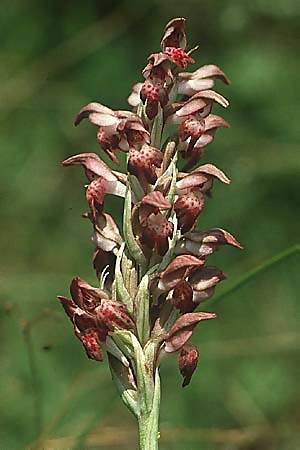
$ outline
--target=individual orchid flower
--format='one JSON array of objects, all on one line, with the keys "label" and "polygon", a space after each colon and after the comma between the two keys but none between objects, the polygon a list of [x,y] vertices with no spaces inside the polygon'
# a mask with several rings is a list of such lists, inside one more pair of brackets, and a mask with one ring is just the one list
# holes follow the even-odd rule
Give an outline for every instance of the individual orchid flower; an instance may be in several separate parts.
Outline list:
[{"label": "individual orchid flower", "polygon": [[215,267],[211,266],[205,266],[196,270],[191,276],[186,279],[182,279],[182,281],[176,285],[173,291],[171,301],[175,308],[179,310],[181,314],[193,312],[199,304],[212,297],[216,286],[222,280],[226,279],[226,275],[222,271]]},{"label": "individual orchid flower", "polygon": [[205,203],[205,198],[203,193],[198,189],[194,189],[190,188],[189,191],[179,196],[178,197],[174,204],[174,210],[176,214],[178,221],[178,226],[181,230],[184,233],[188,231],[193,228],[195,224],[197,219],[204,209]]},{"label": "individual orchid flower", "polygon": [[203,210],[205,205],[205,200],[204,193],[210,195],[212,190],[214,180],[216,179],[228,185],[230,181],[222,171],[210,164],[206,164],[197,168],[193,172],[182,175],[180,180],[176,184],[178,197],[174,204],[174,208],[179,222],[179,227],[184,233],[190,230],[194,226],[197,219]]},{"label": "individual orchid flower", "polygon": [[99,178],[104,180],[98,183],[104,191],[104,193],[118,195],[116,196],[125,197],[126,188],[124,184],[118,180],[117,176],[113,174],[109,168],[99,157],[99,156],[93,153],[83,153],[70,157],[62,162],[63,166],[81,165],[84,169],[88,179],[92,181]]},{"label": "individual orchid flower", "polygon": [[171,208],[171,206],[164,197],[160,191],[153,191],[142,199],[141,203],[138,209],[139,221],[141,228],[141,241],[147,248],[156,250],[160,256],[161,255],[165,254],[168,248],[168,240],[171,236],[173,231],[173,226],[161,212]]},{"label": "individual orchid flower", "polygon": [[81,341],[89,358],[102,361],[102,352],[100,347],[106,343],[109,330],[120,327],[129,329],[135,326],[132,320],[125,311],[124,305],[115,303],[109,300],[107,293],[100,289],[94,288],[79,278],[72,279],[70,289],[72,300],[62,296],[58,297],[65,311],[74,325],[74,330],[75,334]]},{"label": "individual orchid flower", "polygon": [[148,59],[148,63],[143,70],[144,82],[140,88],[140,98],[145,105],[145,111],[149,119],[152,120],[158,113],[159,104],[162,109],[166,106],[169,100],[169,87],[172,83],[173,77],[170,60],[166,54],[160,52],[160,53],[151,54]]},{"label": "individual orchid flower", "polygon": [[186,157],[192,157],[193,163],[197,157],[201,157],[203,147],[212,142],[216,129],[222,127],[228,127],[228,124],[222,118],[211,114],[214,102],[226,108],[230,103],[221,95],[211,90],[204,90],[195,94],[183,103],[175,103],[166,109],[167,124],[179,124],[178,134],[179,138],[179,143],[178,150]]},{"label": "individual orchid flower", "polygon": [[157,214],[161,211],[170,209],[173,206],[168,202],[160,191],[153,191],[142,198],[139,208],[139,221],[143,226],[151,213]]},{"label": "individual orchid flower", "polygon": [[196,370],[199,358],[199,353],[197,347],[187,342],[182,348],[179,354],[178,363],[180,372],[183,377],[183,381],[182,386],[183,387],[187,386],[190,382],[193,374]]},{"label": "individual orchid flower", "polygon": [[195,63],[194,59],[189,56],[185,51],[187,43],[186,35],[185,30],[185,18],[178,18],[172,20],[167,24],[165,28],[163,37],[161,41],[161,46],[164,54],[168,56],[171,61],[179,67],[186,68],[189,63]]},{"label": "individual orchid flower", "polygon": [[142,243],[152,250],[156,250],[159,255],[164,255],[168,249],[168,240],[171,236],[173,231],[173,226],[162,214],[158,213],[159,214],[150,214],[142,231],[141,239]]},{"label": "individual orchid flower", "polygon": [[98,126],[97,139],[102,148],[114,162],[119,163],[116,155],[117,151],[128,152],[130,148],[141,148],[143,144],[150,141],[149,133],[146,129],[141,119],[134,113],[127,111],[114,111],[107,107],[99,103],[93,102],[83,107],[78,114],[75,120],[76,127],[82,120],[86,118],[94,125]]},{"label": "individual orchid flower", "polygon": [[178,146],[178,150],[184,158],[189,158],[190,160],[187,167],[187,170],[194,166],[203,155],[205,147],[213,142],[216,131],[220,128],[229,128],[229,124],[222,118],[212,114],[211,114],[199,121],[193,118],[188,119],[180,125],[179,131],[180,141]]}]

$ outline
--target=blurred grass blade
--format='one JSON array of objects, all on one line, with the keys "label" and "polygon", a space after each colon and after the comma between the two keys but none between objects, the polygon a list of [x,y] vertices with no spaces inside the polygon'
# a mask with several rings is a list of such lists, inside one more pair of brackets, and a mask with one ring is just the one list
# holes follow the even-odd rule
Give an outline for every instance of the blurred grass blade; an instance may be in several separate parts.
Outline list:
[{"label": "blurred grass blade", "polygon": [[238,279],[230,286],[222,292],[214,297],[211,303],[215,304],[221,300],[225,297],[233,293],[246,284],[258,275],[259,275],[271,267],[275,266],[278,263],[300,252],[300,245],[294,245],[272,257],[251,270],[249,271]]}]

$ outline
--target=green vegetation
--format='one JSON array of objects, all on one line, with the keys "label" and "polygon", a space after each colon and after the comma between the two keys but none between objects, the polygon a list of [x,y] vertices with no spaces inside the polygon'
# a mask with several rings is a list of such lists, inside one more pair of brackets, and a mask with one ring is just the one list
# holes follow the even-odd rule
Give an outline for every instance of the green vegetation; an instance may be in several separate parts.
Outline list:
[{"label": "green vegetation", "polygon": [[[0,318],[1,322],[0,423],[0,449],[17,449],[133,449],[136,441],[135,424],[117,396],[107,365],[88,360],[80,344],[72,335],[71,327],[55,297],[63,292],[73,276],[79,275],[92,284],[96,282],[90,261],[93,245],[89,244],[90,224],[79,217],[85,210],[84,190],[77,187],[86,182],[81,171],[62,168],[60,161],[76,153],[98,150],[94,132],[87,123],[76,130],[71,123],[82,105],[94,99],[117,109],[126,109],[128,96],[137,72],[144,67],[146,55],[158,48],[162,27],[172,16],[188,17],[187,28],[191,46],[201,44],[195,56],[198,64],[217,63],[233,82],[229,87],[216,86],[231,102],[231,108],[219,113],[232,125],[229,130],[220,130],[214,143],[207,149],[203,161],[219,165],[232,180],[231,186],[215,185],[216,202],[209,202],[198,223],[202,230],[216,226],[230,230],[246,249],[242,252],[226,248],[209,259],[228,274],[230,279],[217,288],[218,302],[208,303],[205,308],[218,314],[219,319],[198,329],[195,340],[200,349],[200,364],[190,386],[182,391],[175,357],[163,365],[163,397],[161,417],[161,450],[294,450],[300,447],[299,342],[299,252],[296,247],[299,224],[297,165],[300,161],[297,144],[300,115],[297,83],[300,66],[296,36],[300,23],[300,8],[297,0],[255,0],[243,2],[237,0],[201,2],[194,0],[111,2],[107,0],[83,2],[2,0],[0,22],[1,47],[0,52],[0,146],[2,167],[1,184],[1,253]],[[248,271],[254,271],[271,258],[271,264],[245,281]],[[120,224],[121,200],[110,199]],[[230,290],[242,278],[245,282]]]}]

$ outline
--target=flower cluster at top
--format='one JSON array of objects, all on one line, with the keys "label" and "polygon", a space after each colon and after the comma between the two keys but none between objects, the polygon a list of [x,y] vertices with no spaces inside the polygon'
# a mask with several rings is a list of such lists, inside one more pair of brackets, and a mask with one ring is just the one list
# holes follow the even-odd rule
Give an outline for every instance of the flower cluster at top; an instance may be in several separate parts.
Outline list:
[{"label": "flower cluster at top", "polygon": [[[212,113],[215,103],[225,108],[230,104],[224,97],[213,90],[216,80],[229,84],[225,74],[215,65],[205,65],[194,71],[185,71],[195,62],[187,48],[184,18],[175,18],[166,25],[161,42],[161,51],[150,55],[143,73],[144,81],[134,85],[128,101],[133,111],[115,110],[96,102],[84,106],[76,117],[75,126],[85,118],[97,128],[96,138],[102,149],[116,165],[121,151],[127,154],[127,173],[122,173],[107,166],[96,153],[81,153],[63,161],[64,166],[80,165],[84,168],[87,179],[86,198],[89,210],[84,216],[92,222],[94,245],[93,264],[100,282],[99,287],[93,287],[78,277],[73,279],[70,289],[72,300],[61,296],[59,300],[73,323],[76,336],[80,339],[89,358],[101,361],[104,349],[108,353],[111,369],[120,382],[126,382],[132,391],[138,390],[137,363],[137,350],[131,354],[128,339],[140,346],[153,375],[165,354],[178,353],[180,371],[183,377],[183,387],[189,383],[198,361],[198,350],[190,341],[196,325],[201,321],[216,318],[214,313],[196,311],[198,306],[213,296],[216,285],[227,277],[221,270],[207,262],[211,254],[225,244],[240,248],[239,242],[228,232],[220,228],[201,231],[195,229],[198,218],[203,212],[207,197],[211,196],[215,181],[229,185],[230,181],[221,170],[211,164],[197,165],[206,148],[213,140],[217,129],[229,127],[224,119]],[[121,233],[113,218],[105,209],[105,197],[109,194],[124,197],[123,229]],[[178,169],[179,159],[183,169]]]}]

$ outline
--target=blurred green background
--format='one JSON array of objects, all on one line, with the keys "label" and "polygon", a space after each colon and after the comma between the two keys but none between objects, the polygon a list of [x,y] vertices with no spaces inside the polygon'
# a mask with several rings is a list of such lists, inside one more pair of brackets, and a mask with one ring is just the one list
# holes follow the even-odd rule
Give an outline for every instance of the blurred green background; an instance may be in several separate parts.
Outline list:
[{"label": "blurred green background", "polygon": [[[136,441],[134,420],[122,405],[111,381],[107,365],[89,361],[72,333],[71,326],[55,299],[57,294],[67,294],[70,279],[77,274],[93,283],[97,282],[90,261],[92,249],[90,224],[79,217],[86,210],[83,187],[85,180],[81,169],[62,169],[60,161],[71,154],[98,150],[94,129],[86,124],[75,130],[71,122],[81,106],[93,100],[99,101],[116,109],[127,109],[126,99],[132,84],[139,80],[148,54],[158,49],[162,28],[174,16],[186,16],[190,46],[200,44],[196,64],[217,63],[233,81],[229,87],[217,86],[231,101],[231,108],[221,113],[231,124],[231,129],[219,132],[215,141],[206,151],[204,162],[214,162],[233,180],[230,186],[216,186],[213,200],[209,201],[200,221],[201,229],[218,226],[230,230],[246,248],[242,253],[226,247],[209,260],[228,273],[230,279],[216,290],[221,294],[250,270],[296,243],[299,230],[298,183],[299,147],[299,47],[296,38],[300,23],[300,6],[298,0],[255,0],[243,2],[237,0],[185,1],[74,1],[2,0],[0,18],[0,77],[1,225],[1,298],[0,449],[134,449]],[[194,340],[200,346],[201,360],[191,385],[182,391],[175,357],[162,366],[163,394],[161,417],[161,449],[188,450],[295,450],[300,448],[299,332],[299,258],[295,253],[266,270],[215,305],[207,304],[207,309],[218,312],[219,320],[200,326]],[[113,200],[109,205],[120,220],[121,202]]]}]

